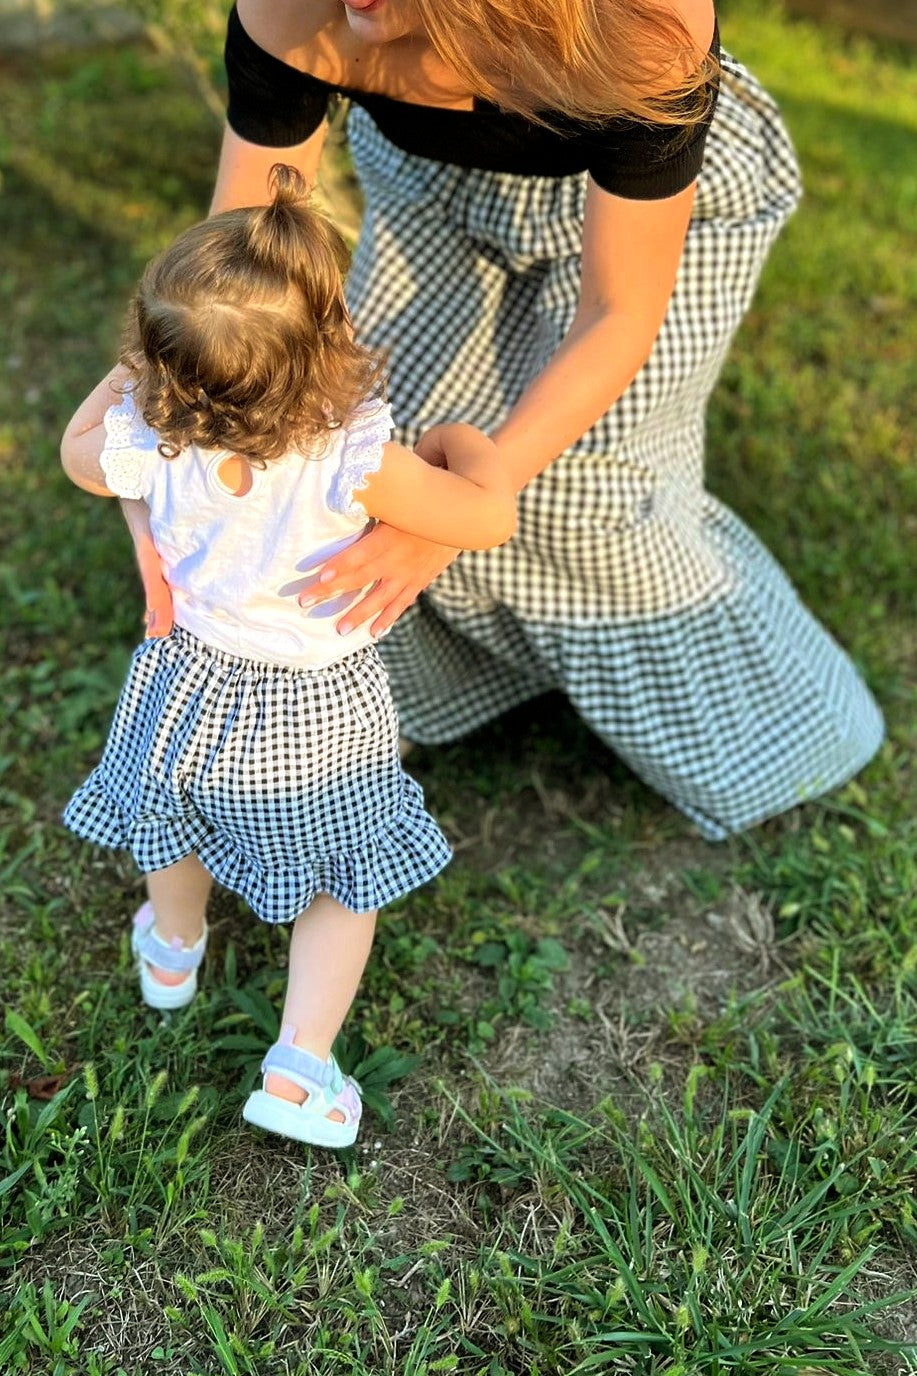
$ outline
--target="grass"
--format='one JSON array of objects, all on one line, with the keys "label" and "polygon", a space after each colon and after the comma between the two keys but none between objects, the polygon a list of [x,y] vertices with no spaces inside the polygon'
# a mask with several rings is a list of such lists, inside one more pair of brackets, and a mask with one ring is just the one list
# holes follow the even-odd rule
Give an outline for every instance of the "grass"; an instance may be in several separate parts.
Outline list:
[{"label": "grass", "polygon": [[780,97],[803,158],[808,199],[777,247],[717,391],[710,419],[711,483],[764,537],[814,609],[851,649],[885,707],[890,737],[879,758],[844,792],[714,848],[595,745],[559,700],[547,698],[448,750],[418,752],[416,771],[457,848],[457,860],[435,885],[389,912],[340,1052],[367,1085],[368,1122],[357,1150],[337,1156],[293,1149],[242,1130],[238,1110],[276,1023],[286,934],[254,926],[233,897],[216,898],[204,990],[192,1009],[161,1021],[137,1005],[124,926],[139,889],[129,865],[75,844],[59,825],[59,810],[98,752],[140,618],[127,541],[114,510],[68,489],[56,466],[57,437],[74,404],[111,359],[121,306],[146,255],[205,208],[218,135],[196,87],[167,55],[132,47],[4,66],[0,201],[4,343],[0,350],[0,615],[6,652],[0,670],[0,964],[6,1081],[0,1167],[0,1371],[38,1376],[319,1376],[371,1372],[505,1376],[602,1372],[649,1376],[894,1376],[917,1369],[915,1030],[917,849],[913,821],[913,468],[908,466],[909,316],[915,293],[909,241],[917,182],[906,155],[917,123],[917,86],[907,54],[785,19],[774,7],[737,0],[723,5],[723,35]]}]

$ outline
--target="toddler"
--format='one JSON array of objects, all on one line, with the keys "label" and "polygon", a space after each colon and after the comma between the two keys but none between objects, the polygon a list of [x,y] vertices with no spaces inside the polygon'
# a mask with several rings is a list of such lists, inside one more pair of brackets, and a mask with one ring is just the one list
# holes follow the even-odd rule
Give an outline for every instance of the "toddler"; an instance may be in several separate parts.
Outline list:
[{"label": "toddler", "polygon": [[341,1074],[331,1050],[368,960],[378,908],[434,877],[449,860],[449,847],[399,760],[397,723],[383,667],[365,628],[343,639],[335,632],[336,604],[304,612],[297,601],[329,557],[360,536],[372,518],[459,548],[488,548],[509,538],[515,527],[514,495],[497,467],[497,450],[481,432],[465,424],[440,426],[434,440],[444,466],[433,466],[391,440],[391,411],[380,398],[381,361],[353,339],[341,286],[346,250],[334,227],[309,205],[299,173],[280,164],[273,169],[271,204],[223,213],[189,229],[148,266],[129,314],[119,384],[106,378],[77,410],[62,440],[62,462],[72,481],[93,494],[143,500],[175,612],[170,634],[146,640],[136,649],[101,761],[67,806],[64,820],[78,835],[105,846],[129,849],[146,877],[148,899],[135,916],[132,938],[144,1001],[155,1009],[178,1009],[192,1000],[207,939],[205,908],[213,879],[241,895],[262,921],[293,923],[281,1038],[265,1055],[263,1087],[249,1096],[242,1113],[248,1122],[301,1141],[337,1148],[354,1143],[361,1111],[358,1084]]}]

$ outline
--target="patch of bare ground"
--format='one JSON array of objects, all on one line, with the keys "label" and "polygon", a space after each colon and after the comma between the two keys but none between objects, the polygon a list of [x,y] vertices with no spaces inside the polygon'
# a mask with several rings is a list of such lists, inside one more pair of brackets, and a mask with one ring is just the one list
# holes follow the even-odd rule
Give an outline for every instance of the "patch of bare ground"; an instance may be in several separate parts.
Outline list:
[{"label": "patch of bare ground", "polygon": [[[899,1253],[881,1252],[859,1275],[855,1289],[856,1298],[864,1303],[879,1300],[895,1294],[908,1293],[911,1297],[880,1311],[873,1318],[870,1325],[877,1335],[901,1348],[917,1345],[917,1257]],[[913,1361],[894,1351],[871,1358],[871,1369],[879,1376],[912,1376],[915,1369]]]},{"label": "patch of bare ground", "polygon": [[[213,1163],[210,1180],[223,1205],[224,1215],[232,1229],[246,1229],[261,1221],[268,1237],[288,1237],[307,1206],[319,1200],[332,1219],[336,1201],[350,1204],[357,1213],[372,1217],[374,1238],[382,1253],[390,1254],[389,1240],[396,1237],[403,1252],[439,1236],[473,1235],[474,1229],[452,1187],[445,1179],[439,1124],[419,1126],[417,1097],[435,1105],[437,1096],[415,1079],[394,1096],[396,1131],[373,1136],[374,1125],[369,1123],[349,1165],[357,1170],[360,1182],[355,1182],[346,1158],[300,1150],[294,1146],[240,1132],[237,1139],[227,1139],[226,1149]],[[387,1227],[380,1215],[387,1215],[394,1201],[399,1201]]]},{"label": "patch of bare ground", "polygon": [[[705,909],[688,898],[675,868],[665,878],[657,865],[654,874],[637,876],[627,887],[627,897],[618,907],[601,909],[576,943],[566,945],[571,967],[557,981],[552,1027],[536,1036],[519,1024],[509,1027],[483,1059],[485,1069],[500,1085],[515,1084],[570,1112],[585,1112],[604,1096],[626,1097],[652,1061],[681,1063],[685,1054],[669,1037],[669,1011],[688,1008],[701,1023],[717,1016],[732,998],[766,988],[786,975],[787,968],[775,937],[772,915],[760,896],[735,886]],[[631,896],[641,912],[639,925],[628,920],[628,902]],[[655,913],[659,923],[648,921],[648,913]]]},{"label": "patch of bare ground", "polygon": [[[211,1172],[212,1197],[220,1202],[206,1221],[219,1243],[229,1238],[246,1243],[260,1224],[266,1250],[289,1246],[294,1230],[314,1202],[321,1206],[316,1236],[333,1229],[343,1204],[348,1218],[336,1236],[310,1254],[308,1240],[301,1261],[308,1257],[306,1279],[296,1286],[267,1278],[254,1250],[250,1269],[261,1285],[238,1282],[227,1297],[236,1331],[253,1335],[276,1324],[281,1306],[287,1316],[272,1357],[258,1366],[262,1376],[283,1376],[299,1370],[312,1332],[321,1325],[328,1300],[350,1291],[355,1270],[383,1262],[438,1238],[456,1240],[456,1261],[472,1256],[477,1232],[439,1171],[430,1167],[429,1141],[363,1162],[358,1196],[345,1158],[238,1131],[228,1135],[214,1157]],[[188,1376],[189,1371],[214,1371],[212,1349],[204,1339],[199,1310],[179,1284],[183,1275],[194,1279],[199,1296],[224,1289],[216,1272],[222,1261],[194,1222],[145,1252],[100,1229],[57,1239],[31,1251],[18,1267],[18,1285],[33,1284],[39,1293],[47,1280],[57,1301],[88,1302],[80,1320],[80,1347],[132,1374],[156,1371],[157,1376]],[[389,1347],[411,1335],[413,1312],[421,1316],[430,1307],[425,1260],[390,1270],[384,1278],[382,1307],[373,1328],[387,1334]],[[397,1219],[387,1217],[389,1204],[400,1196],[405,1206]],[[209,1282],[200,1290],[201,1276],[209,1272]],[[175,1310],[184,1314],[184,1323],[176,1321]]]},{"label": "patch of bare ground", "polygon": [[[115,1265],[107,1254],[116,1239],[109,1239],[97,1228],[90,1233],[64,1235],[28,1253],[18,1268],[17,1280],[20,1287],[31,1282],[40,1293],[45,1282],[49,1282],[56,1302],[66,1301],[73,1306],[88,1300],[80,1321],[80,1352],[117,1362],[126,1372],[145,1372],[154,1369],[162,1376],[187,1376],[191,1344],[176,1343],[175,1329],[163,1315],[163,1306],[175,1301],[171,1289],[163,1280],[163,1257],[133,1253],[123,1265]],[[173,1361],[153,1359],[151,1354],[158,1348],[172,1350]]]},{"label": "patch of bare ground", "polygon": [[[463,790],[460,798],[441,804],[438,786],[432,788],[434,812],[445,827],[457,856],[468,856],[481,872],[491,872],[506,865],[530,862],[534,856],[540,869],[574,867],[598,843],[609,868],[651,852],[671,839],[673,830],[686,829],[688,825],[660,801],[647,796],[639,815],[639,837],[632,835],[632,810],[628,797],[621,797],[621,765],[607,773],[573,770],[573,778],[559,774],[557,765],[533,764],[526,768],[523,763],[511,786],[491,796],[478,794],[472,789]],[[685,841],[693,850],[695,864],[709,860],[710,847],[703,840]]]},{"label": "patch of bare ground", "polygon": [[[667,1036],[669,1010],[691,1008],[701,1022],[714,1018],[732,997],[768,987],[786,974],[783,951],[778,948],[772,915],[761,896],[729,882],[737,860],[736,844],[709,844],[678,812],[639,783],[623,763],[597,741],[557,695],[546,695],[444,752],[419,749],[410,760],[459,854],[484,873],[532,865],[548,903],[551,885],[584,872],[581,913],[549,929],[562,941],[571,963],[567,972],[554,976],[553,1026],[538,1034],[521,1022],[502,1021],[495,1041],[480,1058],[484,1069],[500,1086],[515,1085],[571,1112],[585,1112],[606,1095],[625,1096],[651,1060],[685,1057]],[[462,978],[462,1004],[485,996],[486,979],[471,969]],[[491,773],[491,789],[462,787],[463,770],[480,768],[484,758]],[[517,914],[517,927],[536,938],[546,930],[537,910]],[[688,880],[701,875],[700,891],[716,895],[705,900]],[[792,829],[797,820],[791,817],[770,825]],[[449,787],[443,787],[443,754],[447,757]],[[595,898],[614,889],[614,900]]]}]

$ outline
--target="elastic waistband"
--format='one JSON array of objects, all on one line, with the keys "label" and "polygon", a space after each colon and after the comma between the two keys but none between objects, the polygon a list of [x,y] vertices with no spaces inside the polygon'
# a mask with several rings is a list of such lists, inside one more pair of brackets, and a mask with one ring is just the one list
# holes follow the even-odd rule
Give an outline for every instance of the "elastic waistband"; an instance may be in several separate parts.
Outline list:
[{"label": "elastic waistband", "polygon": [[365,644],[329,664],[318,666],[297,666],[270,661],[256,660],[211,645],[177,624],[167,637],[146,639],[137,650],[149,653],[149,647],[162,647],[162,653],[177,652],[224,671],[257,678],[274,677],[320,678],[351,675],[367,661],[381,663],[374,644]]}]

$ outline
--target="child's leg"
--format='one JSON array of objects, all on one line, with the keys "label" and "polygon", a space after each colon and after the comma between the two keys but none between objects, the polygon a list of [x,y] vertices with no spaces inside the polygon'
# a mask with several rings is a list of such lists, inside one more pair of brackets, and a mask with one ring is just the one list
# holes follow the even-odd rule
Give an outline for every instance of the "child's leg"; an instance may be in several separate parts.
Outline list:
[{"label": "child's leg", "polygon": [[[371,949],[377,916],[375,912],[355,914],[326,894],[320,894],[295,921],[290,945],[289,978],[282,1022],[295,1028],[294,1045],[311,1052],[323,1061],[327,1060],[334,1040],[353,1001]],[[301,1103],[305,1097],[303,1089],[275,1073],[266,1076],[265,1091],[295,1103]],[[329,1117],[342,1121],[342,1116],[335,1110]]]},{"label": "child's leg", "polygon": [[[212,878],[195,855],[189,855],[171,866],[148,874],[146,880],[148,893],[155,917],[154,931],[167,943],[178,937],[186,948],[193,947],[203,936],[206,905],[212,885]],[[187,977],[183,974],[150,966],[151,973],[164,985],[178,985]]]}]

